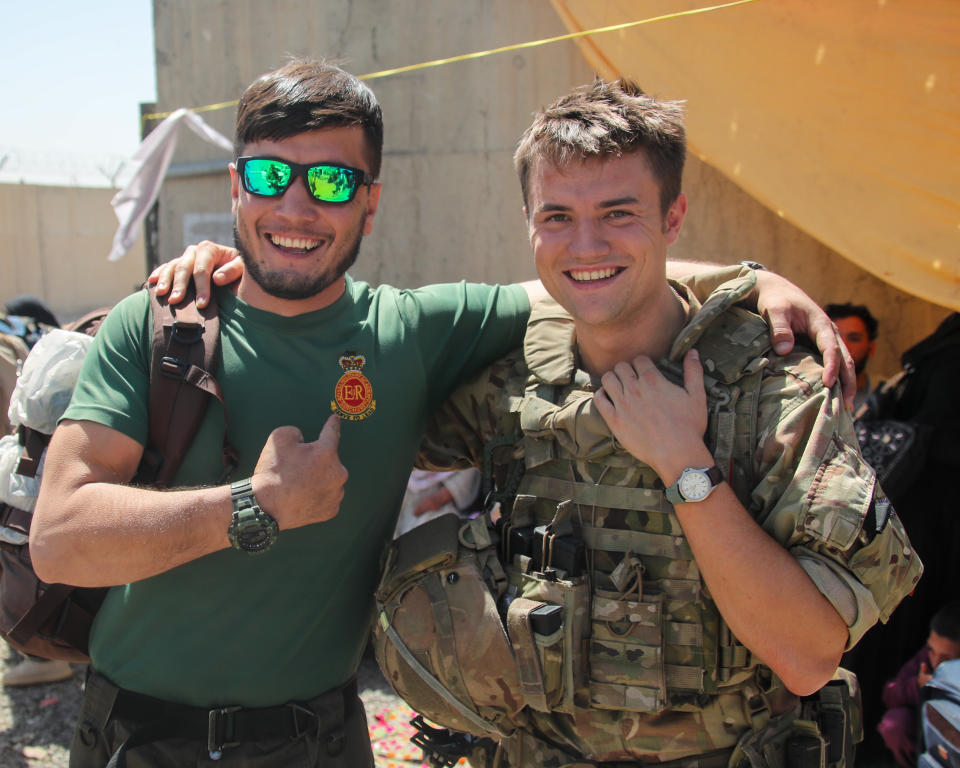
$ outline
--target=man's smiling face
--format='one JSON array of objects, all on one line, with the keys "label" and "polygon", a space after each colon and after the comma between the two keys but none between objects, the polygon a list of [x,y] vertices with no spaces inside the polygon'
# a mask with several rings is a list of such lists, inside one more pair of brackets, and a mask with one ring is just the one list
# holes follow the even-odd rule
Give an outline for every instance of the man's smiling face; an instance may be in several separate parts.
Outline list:
[{"label": "man's smiling face", "polygon": [[664,289],[667,246],[677,238],[686,208],[685,196],[680,195],[664,217],[660,205],[660,187],[642,150],[627,155],[574,160],[560,167],[541,161],[531,170],[527,213],[529,233],[539,276],[548,293],[576,319],[579,333],[591,327],[611,329],[622,328],[632,323],[654,294]]},{"label": "man's smiling face", "polygon": [[[230,167],[237,248],[243,257],[246,269],[237,294],[253,306],[280,314],[300,314],[330,305],[342,294],[344,287],[343,275],[356,259],[362,237],[371,231],[380,191],[379,184],[360,187],[351,202],[334,204],[319,202],[308,192],[303,178],[296,178],[280,197],[263,197],[251,194],[244,189],[235,166]],[[328,163],[369,170],[363,130],[350,126],[308,131],[283,140],[259,140],[244,146],[243,155],[273,157],[304,164]]]}]

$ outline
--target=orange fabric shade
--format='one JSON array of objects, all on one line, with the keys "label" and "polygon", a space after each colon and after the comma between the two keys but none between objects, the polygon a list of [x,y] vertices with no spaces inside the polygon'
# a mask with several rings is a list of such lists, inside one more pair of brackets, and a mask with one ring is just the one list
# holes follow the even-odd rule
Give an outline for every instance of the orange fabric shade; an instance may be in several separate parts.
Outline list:
[{"label": "orange fabric shade", "polygon": [[[576,39],[589,63],[605,78],[627,75],[656,97],[687,99],[689,148],[764,204],[862,268],[912,294],[944,306],[960,309],[960,3],[955,0],[762,0],[744,5]],[[683,0],[551,0],[571,33],[696,8],[708,3]]]}]

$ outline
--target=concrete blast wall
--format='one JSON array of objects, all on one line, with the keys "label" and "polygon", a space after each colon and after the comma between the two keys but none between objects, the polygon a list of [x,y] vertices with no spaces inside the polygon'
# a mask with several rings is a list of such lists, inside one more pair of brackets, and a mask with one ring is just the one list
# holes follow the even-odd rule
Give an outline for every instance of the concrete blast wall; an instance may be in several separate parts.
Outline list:
[{"label": "concrete blast wall", "polygon": [[[490,282],[528,279],[534,275],[511,158],[516,141],[535,110],[593,75],[572,43],[563,42],[368,81],[383,105],[386,132],[382,198],[372,235],[366,239],[353,275],[366,280],[408,286],[465,278]],[[254,77],[282,64],[289,54],[336,59],[357,75],[561,34],[566,32],[549,3],[508,0],[421,0],[413,4],[379,0],[209,0],[154,0],[159,111],[235,100]],[[895,371],[901,350],[931,331],[947,310],[914,299],[878,281],[758,204],[719,173],[691,157],[686,179],[691,211],[674,256],[732,262],[751,257],[789,275],[819,301],[852,300],[868,304],[880,319],[883,337],[872,369],[879,374]],[[160,204],[159,254],[163,260],[181,252],[185,237],[192,242],[208,233],[229,237],[229,155],[184,132],[174,161],[179,172],[200,174],[167,180]],[[203,113],[205,120],[232,138],[235,108]]]},{"label": "concrete blast wall", "polygon": [[0,305],[18,294],[29,293],[42,297],[62,322],[71,320],[94,308],[111,305],[138,287],[145,277],[145,262],[142,237],[122,260],[113,263],[106,261],[118,223],[109,202],[116,191],[111,189],[0,184]]}]

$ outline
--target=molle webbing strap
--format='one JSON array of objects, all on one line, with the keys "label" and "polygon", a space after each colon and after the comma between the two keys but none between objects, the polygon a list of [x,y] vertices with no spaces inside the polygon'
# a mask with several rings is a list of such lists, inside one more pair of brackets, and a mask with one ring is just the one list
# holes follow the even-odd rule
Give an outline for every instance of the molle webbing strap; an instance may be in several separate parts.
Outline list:
[{"label": "molle webbing strap", "polygon": [[214,377],[219,354],[219,322],[215,297],[211,295],[209,304],[203,310],[197,307],[192,284],[182,304],[171,307],[165,297],[158,298],[154,290],[150,291],[154,330],[149,402],[150,418],[148,444],[138,479],[159,487],[168,485],[186,454],[205,413],[210,397],[216,398],[224,407],[223,461],[225,479],[235,464],[235,454],[227,442],[226,410],[219,384]]},{"label": "molle webbing strap", "polygon": [[638,511],[670,512],[671,507],[662,490],[608,485],[597,485],[527,474],[521,483],[520,493],[556,501],[569,501],[583,505]]},{"label": "molle webbing strap", "polygon": [[664,670],[667,687],[671,690],[693,691],[702,692],[704,688],[704,679],[705,671],[702,666],[680,665],[664,664]]},{"label": "molle webbing strap", "polygon": [[631,552],[641,556],[665,557],[675,560],[692,560],[693,556],[686,539],[679,536],[666,534],[655,534],[628,529],[600,528],[584,525],[581,530],[581,536],[589,549],[610,552]]}]

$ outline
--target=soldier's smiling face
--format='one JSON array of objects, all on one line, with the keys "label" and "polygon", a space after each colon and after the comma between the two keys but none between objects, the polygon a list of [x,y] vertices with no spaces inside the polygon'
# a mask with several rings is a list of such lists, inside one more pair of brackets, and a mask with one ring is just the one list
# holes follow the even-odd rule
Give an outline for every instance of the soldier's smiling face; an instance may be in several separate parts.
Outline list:
[{"label": "soldier's smiling face", "polygon": [[560,167],[541,160],[531,169],[527,210],[528,230],[539,276],[546,290],[577,320],[579,328],[629,326],[653,294],[664,289],[667,247],[677,239],[686,209],[686,198],[681,194],[664,215],[661,211],[659,184],[643,151],[625,155],[575,160]]}]

